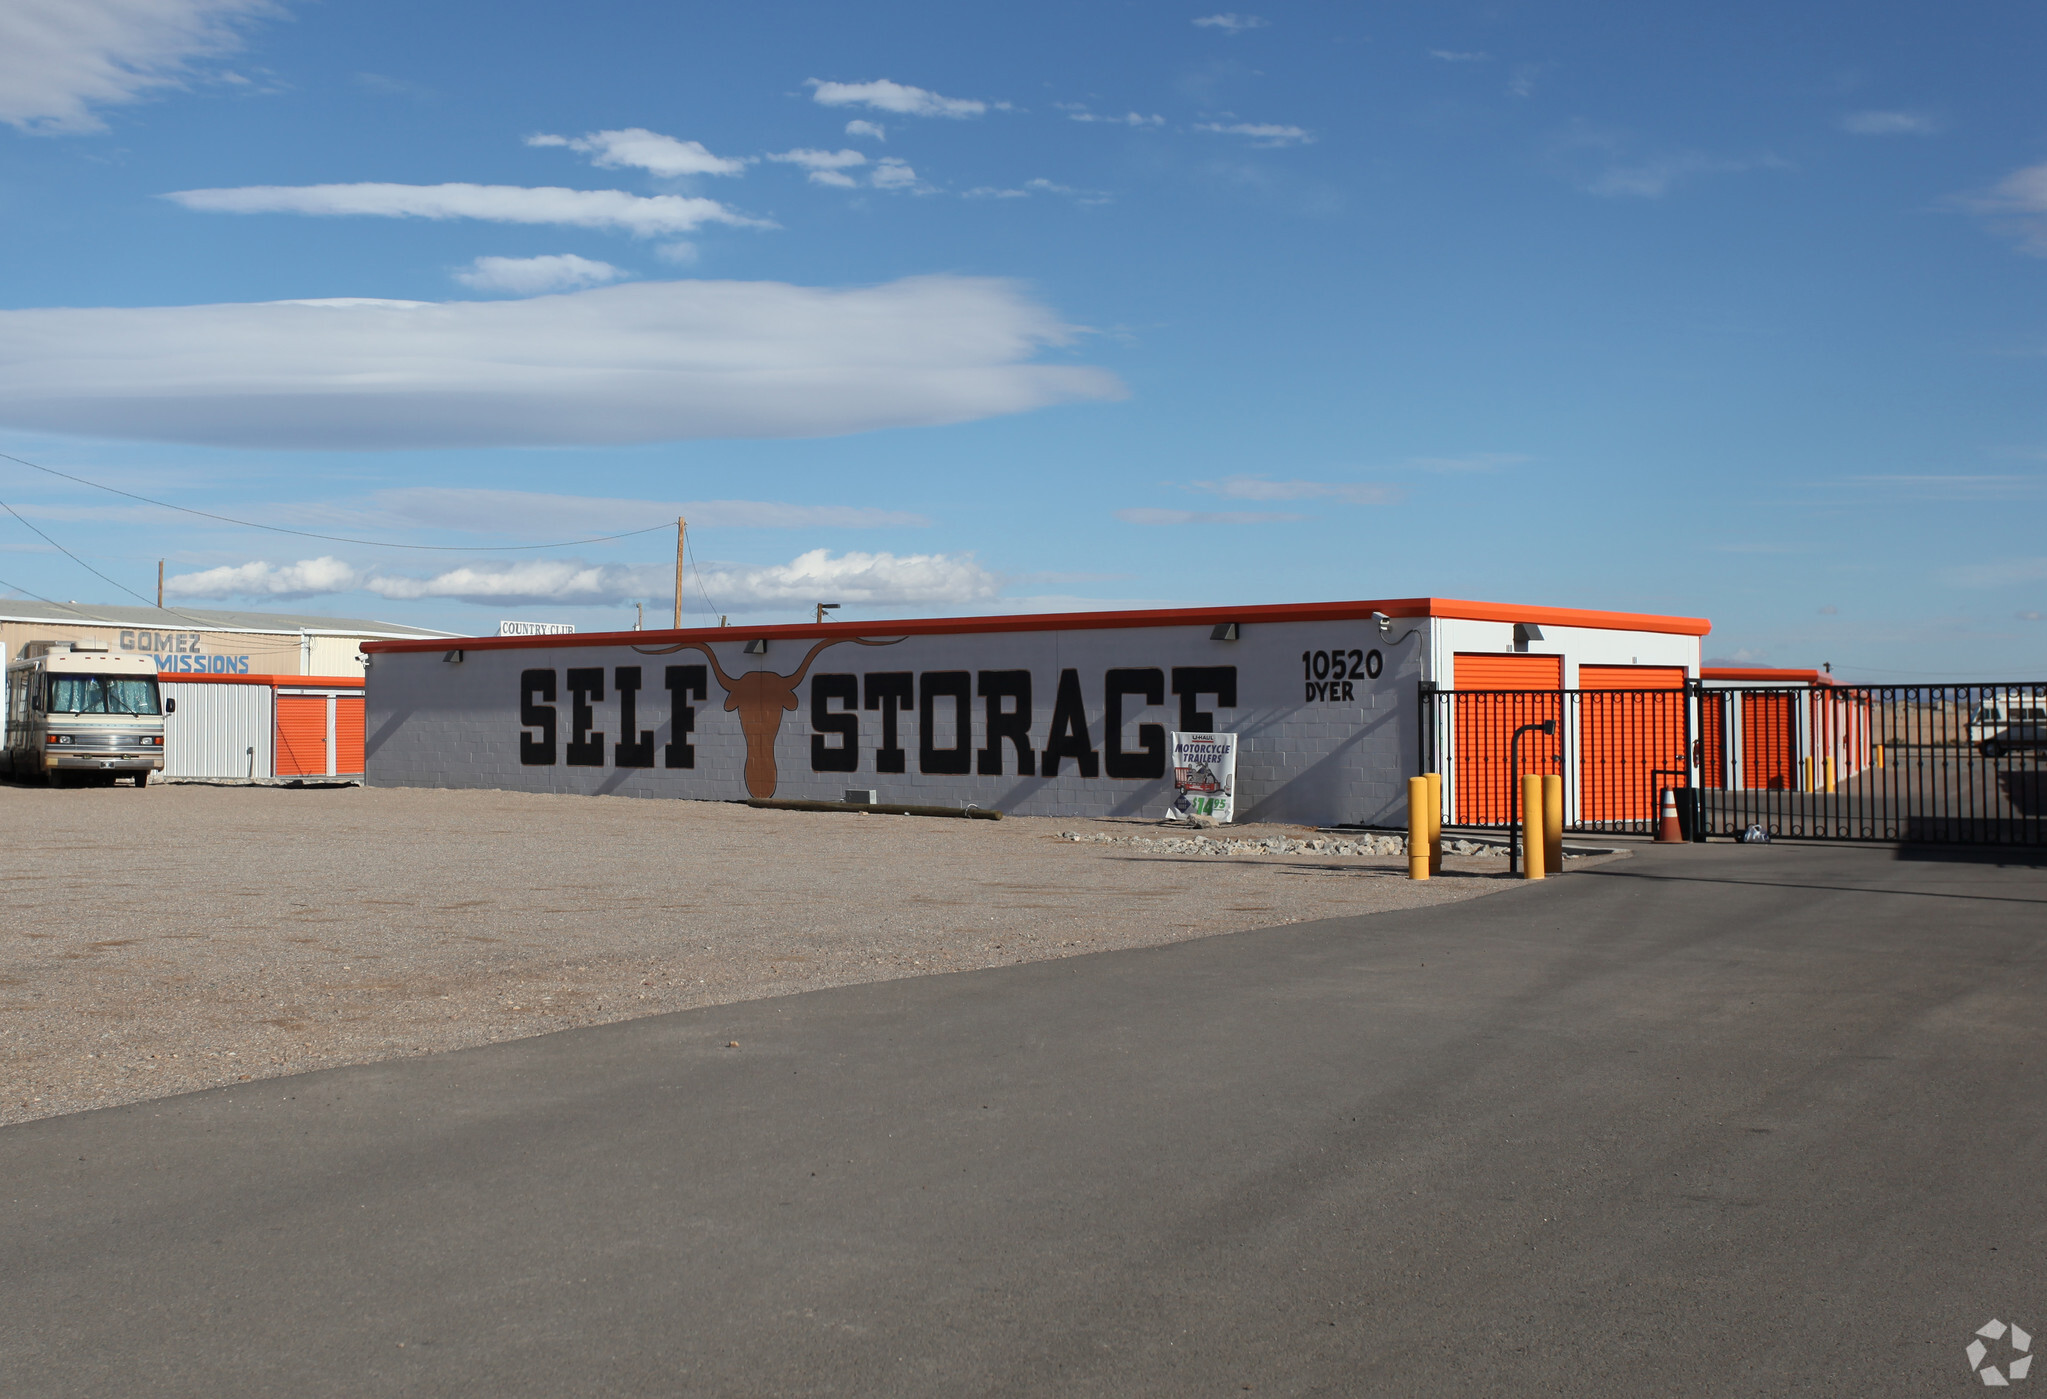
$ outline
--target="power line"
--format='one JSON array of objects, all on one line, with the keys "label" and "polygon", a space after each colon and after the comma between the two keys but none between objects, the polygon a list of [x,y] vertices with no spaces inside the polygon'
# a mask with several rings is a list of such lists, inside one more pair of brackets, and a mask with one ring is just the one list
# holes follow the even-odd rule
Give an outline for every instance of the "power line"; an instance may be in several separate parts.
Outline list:
[{"label": "power line", "polygon": [[566,548],[633,537],[667,529],[665,524],[617,534],[573,541],[519,546],[438,546],[377,541],[299,530],[253,522],[169,503],[116,488],[1,452],[0,458],[69,481],[164,509],[243,527],[306,538],[374,547],[423,551],[472,553],[483,552],[514,552]]},{"label": "power line", "polygon": [[0,507],[54,548],[98,578],[134,598],[145,606],[170,613],[196,625],[202,625],[199,621],[173,609],[164,608],[93,567],[28,520],[5,501],[0,501]]},{"label": "power line", "polygon": [[12,584],[0,578],[0,588],[6,588],[9,592],[24,593],[34,599],[52,606],[64,606],[20,586]]},{"label": "power line", "polygon": [[696,560],[687,536],[685,536],[684,545],[689,564],[694,571],[699,592],[706,605],[707,612],[715,614],[717,610],[703,585],[701,568]]}]

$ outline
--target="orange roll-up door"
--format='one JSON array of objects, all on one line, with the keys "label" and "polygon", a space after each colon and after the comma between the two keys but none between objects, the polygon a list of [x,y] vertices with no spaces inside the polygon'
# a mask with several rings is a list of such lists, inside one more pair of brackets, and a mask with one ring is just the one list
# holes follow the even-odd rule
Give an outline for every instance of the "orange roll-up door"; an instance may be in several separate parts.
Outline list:
[{"label": "orange roll-up door", "polygon": [[1453,688],[1461,692],[1471,690],[1561,690],[1563,676],[1563,660],[1562,656],[1482,653],[1457,653],[1454,657]]},{"label": "orange roll-up door", "polygon": [[1587,822],[1644,822],[1656,819],[1658,794],[1663,786],[1685,786],[1685,669],[1680,667],[1580,665],[1579,684],[1580,696],[1580,811]]},{"label": "orange roll-up door", "polygon": [[1795,790],[1795,693],[1774,693],[1744,693],[1741,704],[1743,787],[1776,790]]},{"label": "orange roll-up door", "polygon": [[1724,788],[1727,784],[1727,696],[1723,693],[1706,692],[1701,698],[1701,779],[1703,787]]},{"label": "orange roll-up door", "polygon": [[344,774],[360,774],[364,771],[365,729],[365,699],[359,695],[343,695],[336,698],[335,732],[335,771]]},{"label": "orange roll-up door", "polygon": [[[1478,653],[1459,653],[1454,656],[1453,687],[1457,693],[1454,712],[1454,823],[1470,825],[1501,825],[1510,821],[1513,809],[1508,753],[1514,732],[1526,724],[1561,719],[1563,664],[1561,656]],[[1519,772],[1546,774],[1560,772],[1561,721],[1556,737],[1533,733],[1521,736]],[[1544,691],[1540,694],[1487,693],[1500,691]]]},{"label": "orange roll-up door", "polygon": [[280,776],[324,775],[328,772],[326,745],[327,729],[327,697],[317,695],[280,695],[276,699],[276,773]]}]

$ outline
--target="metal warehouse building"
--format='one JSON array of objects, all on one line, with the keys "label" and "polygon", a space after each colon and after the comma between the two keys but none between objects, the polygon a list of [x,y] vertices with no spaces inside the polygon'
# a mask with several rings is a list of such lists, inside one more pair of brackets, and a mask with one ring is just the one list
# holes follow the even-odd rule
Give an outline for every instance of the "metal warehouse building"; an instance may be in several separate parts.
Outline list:
[{"label": "metal warehouse building", "polygon": [[31,640],[66,640],[154,656],[163,697],[175,706],[165,717],[165,777],[249,780],[359,774],[363,767],[363,645],[375,639],[438,638],[442,632],[360,619],[261,612],[54,604],[10,599],[0,602],[0,637],[8,657],[20,657]]},{"label": "metal warehouse building", "polygon": [[362,642],[375,639],[424,638],[445,635],[431,630],[368,620],[301,614],[48,603],[17,599],[0,599],[0,639],[8,658],[20,657],[30,640],[61,639],[104,645],[111,651],[154,655],[160,676],[195,674],[219,675],[360,676],[363,672]]},{"label": "metal warehouse building", "polygon": [[[1545,716],[1526,714],[1528,692],[1610,692],[1620,703],[1570,714],[1542,749],[1521,748],[1521,771],[1584,770],[1572,801],[1640,819],[1664,772],[1686,773],[1686,684],[1699,680],[1704,619],[1415,598],[1314,604],[529,637],[368,641],[366,782],[399,785],[722,799],[842,799],[848,790],[875,791],[880,801],[993,808],[1025,815],[1161,816],[1171,799],[1167,731],[1238,733],[1237,819],[1386,825],[1403,820],[1407,778],[1427,766],[1447,772],[1459,818],[1487,822],[1504,796],[1513,733]],[[1513,706],[1476,708],[1450,703],[1469,691],[1521,691]]]}]

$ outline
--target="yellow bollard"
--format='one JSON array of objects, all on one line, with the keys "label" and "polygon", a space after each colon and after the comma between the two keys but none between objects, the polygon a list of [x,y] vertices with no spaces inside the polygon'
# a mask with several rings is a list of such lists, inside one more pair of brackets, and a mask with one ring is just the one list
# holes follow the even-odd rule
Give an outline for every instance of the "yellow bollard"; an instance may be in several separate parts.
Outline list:
[{"label": "yellow bollard", "polygon": [[1542,777],[1545,868],[1547,873],[1561,873],[1563,868],[1563,783],[1560,775],[1550,774]]},{"label": "yellow bollard", "polygon": [[1533,880],[1545,878],[1545,844],[1543,810],[1543,780],[1540,774],[1525,774],[1521,779],[1523,877]]},{"label": "yellow bollard", "polygon": [[1825,789],[1828,794],[1836,793],[1836,758],[1830,753],[1825,759]]},{"label": "yellow bollard", "polygon": [[1430,877],[1430,862],[1428,844],[1429,825],[1426,806],[1429,784],[1425,777],[1409,778],[1408,789],[1408,828],[1407,845],[1410,879],[1425,880]]},{"label": "yellow bollard", "polygon": [[1440,874],[1442,857],[1441,784],[1441,774],[1433,772],[1425,775],[1427,786],[1428,836],[1429,866],[1431,875]]},{"label": "yellow bollard", "polygon": [[1885,748],[1883,743],[1879,742],[1875,747],[1875,766],[1880,772],[1885,766]]}]

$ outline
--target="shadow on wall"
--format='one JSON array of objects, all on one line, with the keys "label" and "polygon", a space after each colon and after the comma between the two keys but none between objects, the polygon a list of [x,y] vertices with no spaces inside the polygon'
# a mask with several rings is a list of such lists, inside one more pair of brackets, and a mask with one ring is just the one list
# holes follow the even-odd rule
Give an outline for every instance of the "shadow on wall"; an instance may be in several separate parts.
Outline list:
[{"label": "shadow on wall", "polygon": [[389,740],[409,722],[415,711],[412,706],[393,712],[377,729],[373,734],[367,734],[365,740],[365,769],[371,760]]}]

